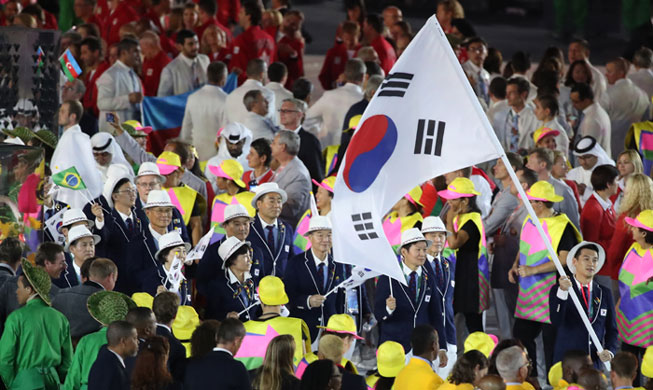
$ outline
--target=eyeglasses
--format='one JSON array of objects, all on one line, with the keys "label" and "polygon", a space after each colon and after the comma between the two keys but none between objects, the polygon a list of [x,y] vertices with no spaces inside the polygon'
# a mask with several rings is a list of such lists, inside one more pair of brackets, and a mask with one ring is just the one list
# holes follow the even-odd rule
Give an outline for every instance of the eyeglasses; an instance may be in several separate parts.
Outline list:
[{"label": "eyeglasses", "polygon": [[283,114],[294,113],[300,113],[300,111],[296,110],[289,110],[283,109],[279,109],[278,112]]},{"label": "eyeglasses", "polygon": [[173,212],[172,208],[155,208],[154,207],[153,212],[160,215],[172,215],[173,213]]},{"label": "eyeglasses", "polygon": [[135,184],[139,187],[149,189],[154,189],[160,184],[157,182],[150,182],[148,183],[143,182]]},{"label": "eyeglasses", "polygon": [[118,194],[123,194],[134,195],[136,194],[136,190],[134,188],[130,188],[128,189],[117,191]]}]

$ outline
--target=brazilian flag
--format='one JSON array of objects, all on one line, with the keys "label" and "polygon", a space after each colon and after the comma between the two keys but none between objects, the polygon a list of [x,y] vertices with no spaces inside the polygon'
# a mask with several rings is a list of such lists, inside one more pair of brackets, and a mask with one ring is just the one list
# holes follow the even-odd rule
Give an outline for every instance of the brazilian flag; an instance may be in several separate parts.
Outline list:
[{"label": "brazilian flag", "polygon": [[87,188],[80,175],[74,166],[56,174],[52,175],[52,179],[55,184],[62,187],[74,190],[82,190]]}]

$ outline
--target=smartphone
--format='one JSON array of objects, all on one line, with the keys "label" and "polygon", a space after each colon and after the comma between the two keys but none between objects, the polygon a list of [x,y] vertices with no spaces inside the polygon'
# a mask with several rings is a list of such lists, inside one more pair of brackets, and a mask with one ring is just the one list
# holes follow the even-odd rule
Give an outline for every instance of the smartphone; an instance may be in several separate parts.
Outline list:
[{"label": "smartphone", "polygon": [[106,121],[111,123],[115,123],[115,118],[114,114],[110,113],[107,113],[106,116]]}]

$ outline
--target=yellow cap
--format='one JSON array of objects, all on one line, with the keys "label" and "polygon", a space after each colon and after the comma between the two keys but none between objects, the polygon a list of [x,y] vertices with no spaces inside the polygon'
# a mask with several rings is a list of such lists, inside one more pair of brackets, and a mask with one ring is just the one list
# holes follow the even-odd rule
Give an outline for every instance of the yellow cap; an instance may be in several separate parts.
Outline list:
[{"label": "yellow cap", "polygon": [[167,151],[163,151],[156,160],[156,164],[159,168],[161,175],[167,175],[182,167],[181,163],[180,156],[173,152]]},{"label": "yellow cap", "polygon": [[534,184],[526,192],[527,198],[531,200],[549,202],[554,202],[554,203],[562,201],[564,198],[556,194],[554,188],[551,184],[546,181],[539,181]]},{"label": "yellow cap", "polygon": [[353,318],[347,314],[335,314],[330,317],[328,321],[327,326],[317,326],[317,328],[321,328],[327,331],[337,333],[345,334],[349,334],[353,336],[358,339],[364,339],[357,335],[356,325]]},{"label": "yellow cap", "polygon": [[463,177],[457,177],[448,185],[446,190],[440,191],[438,193],[442,198],[447,199],[456,199],[464,197],[468,197],[477,196],[481,194],[477,191],[476,191],[473,183],[470,179]]},{"label": "yellow cap", "polygon": [[562,361],[555,363],[550,369],[548,374],[548,378],[549,384],[555,388],[557,387],[563,375],[562,368]]},{"label": "yellow cap", "polygon": [[642,360],[642,364],[641,371],[643,375],[649,378],[653,378],[653,346],[648,346],[645,352]]},{"label": "yellow cap", "polygon": [[151,309],[153,305],[153,299],[154,299],[150,294],[143,292],[137,292],[132,295],[132,300],[140,307],[146,307]]},{"label": "yellow cap", "polygon": [[200,325],[199,315],[192,306],[180,306],[172,326],[173,335],[182,343],[186,350],[186,357],[191,357],[191,345],[190,340],[193,332]]},{"label": "yellow cap", "polygon": [[379,346],[377,352],[377,365],[380,376],[392,378],[396,377],[401,370],[405,365],[405,352],[402,345],[393,341],[386,341]]},{"label": "yellow cap", "polygon": [[334,192],[334,189],[336,178],[335,176],[330,176],[320,181],[322,182],[318,182],[314,179],[312,179],[312,182],[316,185],[323,188],[332,193]]},{"label": "yellow cap", "polygon": [[259,281],[258,291],[259,297],[262,303],[270,306],[283,305],[288,303],[289,299],[285,291],[285,287],[283,281],[278,277],[269,275],[271,276],[266,276]]},{"label": "yellow cap", "polygon": [[536,130],[533,134],[533,139],[535,144],[536,144],[543,138],[550,135],[554,136],[554,137],[559,135],[561,133],[557,130],[555,130],[550,128],[544,127],[540,127],[540,128]]},{"label": "yellow cap", "polygon": [[406,199],[415,205],[419,205],[420,207],[424,206],[420,200],[423,194],[423,192],[420,186],[416,186],[407,194],[405,196]]},{"label": "yellow cap", "polygon": [[236,183],[239,187],[244,188],[246,187],[245,183],[241,180],[244,170],[241,164],[237,161],[233,159],[228,159],[221,162],[219,166],[209,165],[209,169],[216,177],[220,177],[232,180]]},{"label": "yellow cap", "polygon": [[636,218],[632,218],[626,217],[625,220],[628,224],[632,226],[641,228],[648,231],[653,231],[653,210],[643,210],[638,214]]},{"label": "yellow cap", "polygon": [[488,358],[496,345],[496,343],[492,337],[486,333],[478,331],[470,334],[467,338],[464,343],[464,351],[465,353],[471,350],[477,350],[484,354]]}]

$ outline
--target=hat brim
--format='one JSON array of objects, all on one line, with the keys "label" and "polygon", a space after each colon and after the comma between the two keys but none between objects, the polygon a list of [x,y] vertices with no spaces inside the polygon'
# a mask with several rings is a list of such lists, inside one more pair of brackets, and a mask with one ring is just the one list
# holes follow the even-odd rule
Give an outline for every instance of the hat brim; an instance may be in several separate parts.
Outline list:
[{"label": "hat brim", "polygon": [[[36,292],[47,305],[51,306],[51,300],[49,294],[50,291],[44,291],[43,286],[37,285],[34,281],[34,272],[35,266],[25,259],[23,259],[21,264],[23,273],[28,280],[30,284]],[[50,284],[51,289],[52,284]]]},{"label": "hat brim", "polygon": [[[89,237],[93,237],[94,241],[94,245],[97,245],[100,241],[101,239],[99,235],[93,234],[90,236],[82,236],[75,239],[74,241],[76,241],[82,238]],[[69,251],[69,248],[71,243],[66,243],[65,248],[64,246],[65,251]]]},{"label": "hat brim", "polygon": [[153,173],[143,173],[145,174],[138,175],[134,178],[136,179],[146,176],[157,176],[161,182],[161,184],[165,183],[166,181],[166,179],[164,175]]},{"label": "hat brim", "polygon": [[560,133],[558,130],[552,130],[541,134],[540,134],[539,138],[536,140],[536,144],[544,138],[551,135],[555,137],[561,134]]},{"label": "hat brim", "polygon": [[128,311],[138,306],[130,297],[122,293],[114,291],[99,291],[88,297],[87,302],[87,309],[89,313],[94,319],[100,323],[105,326],[109,325],[112,321],[105,317],[99,309],[99,304],[103,298],[107,295],[111,294],[112,295],[119,294],[118,296],[124,300],[127,306]]},{"label": "hat brim", "polygon": [[147,202],[142,208],[143,210],[156,207],[170,207],[174,208],[176,207],[175,205],[171,203],[155,204],[151,204],[148,206]]},{"label": "hat brim", "polygon": [[346,331],[340,331],[329,329],[328,327],[324,326],[316,326],[317,328],[326,330],[326,331],[334,333],[351,335],[352,336],[356,339],[359,340],[363,340],[364,338],[358,335],[354,332]]},{"label": "hat brim", "polygon": [[427,248],[431,246],[433,241],[422,238],[413,238],[401,243],[400,246],[400,248],[413,243],[418,242],[424,241],[426,243],[427,247]]},{"label": "hat brim", "polygon": [[[95,225],[94,221],[87,219],[84,221],[87,223],[87,227],[90,231]],[[65,227],[69,227],[72,223],[82,222],[80,221],[75,221],[66,225],[63,225],[57,228],[57,230],[60,234],[61,233],[61,229]]]},{"label": "hat brim", "polygon": [[653,231],[653,227],[646,226],[635,218],[625,217],[625,222],[629,225],[643,229],[649,231]]},{"label": "hat brim", "polygon": [[313,183],[314,184],[319,187],[321,187],[332,193],[334,192],[334,190],[323,184],[319,182],[314,179],[311,179]]},{"label": "hat brim", "polygon": [[161,174],[162,175],[168,175],[179,169],[180,169],[180,167],[172,165],[156,163],[157,167],[158,167]]},{"label": "hat brim", "polygon": [[539,197],[533,196],[526,193],[526,196],[528,200],[557,203],[563,201],[564,197],[557,195],[554,197],[550,199]]},{"label": "hat brim", "polygon": [[144,127],[136,128],[134,129],[138,132],[143,132],[145,135],[146,136],[150,134],[153,130],[154,129],[150,126],[142,126]]},{"label": "hat brim", "polygon": [[217,177],[221,177],[230,180],[234,181],[240,188],[245,188],[246,186],[244,182],[239,178],[234,178],[227,174],[220,166],[210,165],[208,167],[210,172]]},{"label": "hat brim", "polygon": [[605,263],[605,252],[601,245],[597,243],[585,241],[583,241],[573,247],[569,252],[567,258],[567,266],[572,274],[576,274],[576,269],[573,263],[573,259],[576,255],[580,248],[586,245],[590,244],[595,246],[598,250],[598,264],[595,271],[595,276],[601,270]]},{"label": "hat brim", "polygon": [[259,293],[259,298],[264,305],[271,306],[284,305],[288,303],[289,299],[286,293],[284,292],[283,296],[279,297],[275,300],[267,300],[267,302],[263,302],[265,301],[260,297]]},{"label": "hat brim", "polygon": [[[174,246],[170,246],[159,249],[155,254],[154,258],[157,259],[159,258],[159,254],[165,250],[170,248],[174,248],[182,245],[172,245]],[[184,242],[184,244],[183,244],[187,252],[191,249],[191,244]]]},{"label": "hat brim", "polygon": [[331,231],[333,230],[332,227],[321,226],[310,229],[309,227],[309,230],[303,234],[303,236],[308,237],[311,233],[322,230],[327,230]]},{"label": "hat brim", "polygon": [[451,232],[445,229],[446,230],[444,230],[437,228],[424,228],[421,230],[422,234],[431,233],[444,233],[448,236],[452,234]]},{"label": "hat brim", "polygon": [[287,200],[287,194],[283,189],[279,188],[278,189],[272,190],[273,189],[267,190],[263,190],[259,192],[256,193],[251,202],[252,207],[257,210],[256,203],[260,197],[269,193],[278,193],[281,197],[284,204]]},{"label": "hat brim", "polygon": [[242,246],[247,245],[251,250],[252,246],[250,241],[241,241],[238,245],[234,246],[231,251],[227,254],[226,258],[223,258],[221,267],[223,270],[226,269],[226,265],[227,259],[228,259],[238,250],[242,247]]},{"label": "hat brim", "polygon": [[39,135],[38,133],[34,133],[34,138],[38,139],[40,141],[44,144],[53,149],[57,148],[56,147],[56,141],[53,145],[50,141],[51,140],[47,140]]},{"label": "hat brim", "polygon": [[481,194],[476,192],[470,193],[460,193],[448,190],[439,191],[437,194],[441,197],[448,200],[451,199],[456,199],[470,197],[477,196]]},{"label": "hat brim", "polygon": [[226,219],[218,224],[222,227],[224,227],[226,223],[234,219],[239,218],[248,218],[250,222],[254,219],[248,214],[238,214],[232,216],[228,219]]}]

